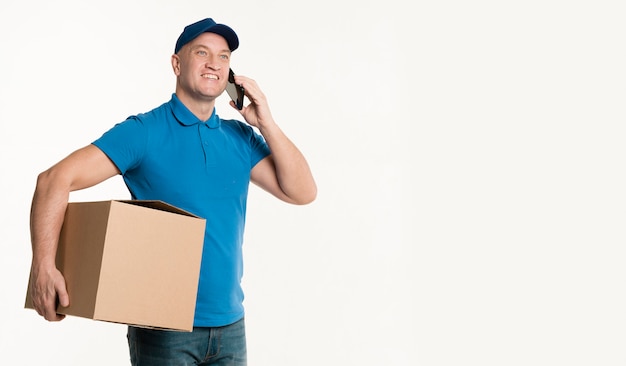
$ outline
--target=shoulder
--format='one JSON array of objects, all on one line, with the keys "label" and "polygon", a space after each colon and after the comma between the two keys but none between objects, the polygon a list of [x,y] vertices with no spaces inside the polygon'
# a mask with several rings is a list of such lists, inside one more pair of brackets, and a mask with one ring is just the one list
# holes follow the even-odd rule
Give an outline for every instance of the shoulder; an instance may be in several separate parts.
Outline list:
[{"label": "shoulder", "polygon": [[133,121],[137,123],[145,124],[149,124],[170,119],[175,119],[171,109],[170,103],[165,103],[149,111],[141,113],[127,117],[126,121]]},{"label": "shoulder", "polygon": [[245,123],[238,120],[232,119],[224,120],[226,119],[221,119],[221,124],[226,128],[238,131],[239,132],[248,133],[252,130],[251,126],[250,126]]},{"label": "shoulder", "polygon": [[246,123],[242,122],[238,120],[231,119],[229,120],[221,120],[222,129],[227,133],[238,137],[248,141],[255,139],[260,138],[260,136],[251,126]]}]

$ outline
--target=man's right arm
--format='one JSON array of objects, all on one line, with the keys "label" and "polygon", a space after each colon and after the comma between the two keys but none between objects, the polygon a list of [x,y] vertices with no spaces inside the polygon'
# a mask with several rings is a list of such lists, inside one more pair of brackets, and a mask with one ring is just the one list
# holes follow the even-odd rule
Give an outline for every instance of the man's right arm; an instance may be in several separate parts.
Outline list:
[{"label": "man's right arm", "polygon": [[31,272],[32,279],[29,291],[36,311],[48,321],[61,321],[65,316],[56,313],[57,300],[62,306],[69,306],[69,300],[63,276],[56,267],[55,260],[58,240],[68,202],[70,192],[90,187],[118,174],[119,171],[113,162],[98,148],[94,145],[89,145],[74,152],[47,170],[39,174],[31,208],[30,226],[33,255],[32,259]]}]

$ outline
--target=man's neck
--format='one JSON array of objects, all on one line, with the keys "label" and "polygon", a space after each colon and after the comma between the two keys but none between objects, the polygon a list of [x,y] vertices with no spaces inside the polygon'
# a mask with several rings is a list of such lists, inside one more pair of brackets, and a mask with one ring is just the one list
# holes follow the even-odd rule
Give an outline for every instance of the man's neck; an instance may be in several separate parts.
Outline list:
[{"label": "man's neck", "polygon": [[212,115],[214,110],[215,104],[215,99],[210,100],[208,99],[199,99],[193,98],[186,94],[177,90],[176,95],[181,102],[201,121],[206,122]]}]

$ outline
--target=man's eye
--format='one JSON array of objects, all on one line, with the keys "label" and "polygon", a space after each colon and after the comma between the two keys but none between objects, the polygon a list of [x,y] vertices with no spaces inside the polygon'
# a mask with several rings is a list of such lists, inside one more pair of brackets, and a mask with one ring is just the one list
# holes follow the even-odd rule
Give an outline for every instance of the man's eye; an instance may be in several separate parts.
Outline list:
[{"label": "man's eye", "polygon": [[229,56],[227,55],[221,55],[220,57],[222,58],[220,59],[227,60],[229,59]]},{"label": "man's eye", "polygon": [[207,54],[207,52],[205,51],[199,50],[201,51],[197,51],[197,54],[200,56],[206,56]]}]

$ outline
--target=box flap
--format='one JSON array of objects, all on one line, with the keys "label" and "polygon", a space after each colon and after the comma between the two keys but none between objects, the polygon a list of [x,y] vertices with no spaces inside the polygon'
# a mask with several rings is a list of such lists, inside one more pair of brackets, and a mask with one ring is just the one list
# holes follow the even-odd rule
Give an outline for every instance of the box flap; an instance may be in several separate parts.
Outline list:
[{"label": "box flap", "polygon": [[200,218],[200,217],[182,209],[169,204],[163,201],[157,200],[116,200],[116,201],[129,204],[160,210],[175,213],[192,217]]}]

